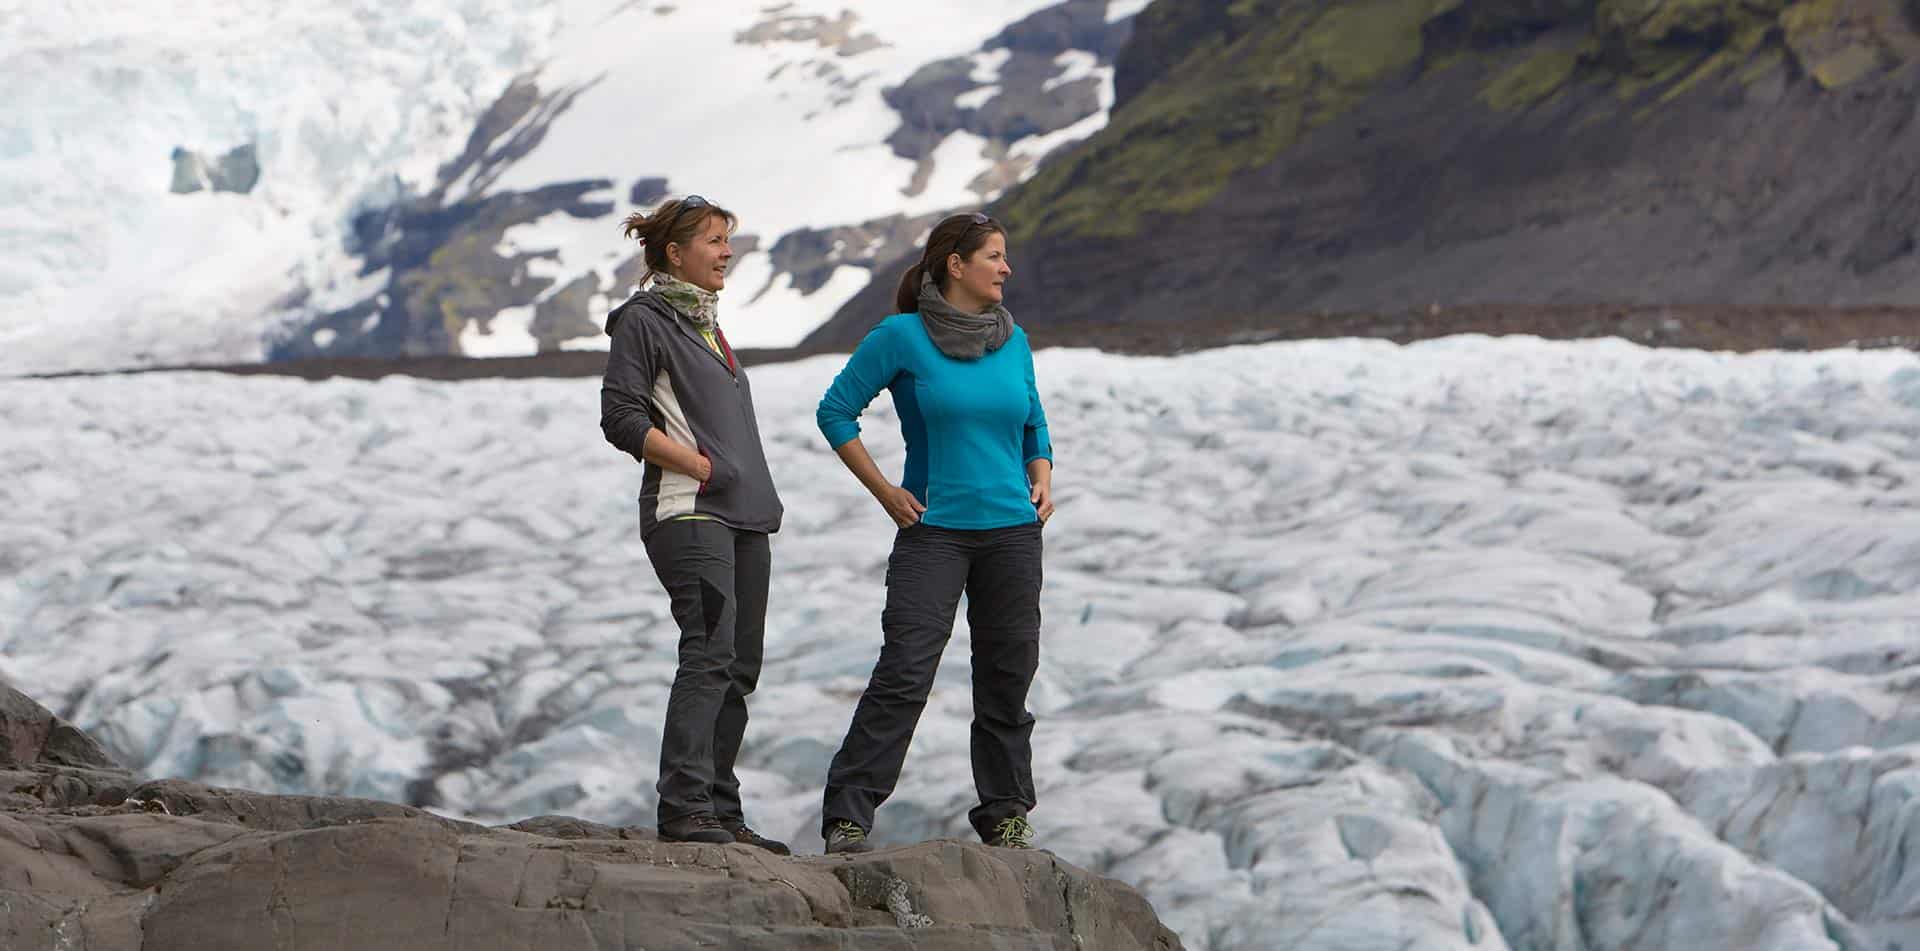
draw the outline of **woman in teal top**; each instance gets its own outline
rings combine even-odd
[[[842,460],[900,527],[887,568],[882,651],[829,773],[822,817],[828,853],[865,851],[875,812],[893,791],[964,591],[972,634],[974,713],[970,746],[979,803],[969,818],[984,841],[998,846],[1029,848],[1033,832],[1027,817],[1036,804],[1031,764],[1032,715],[1024,706],[1038,664],[1043,524],[1052,513],[1052,452],[1027,338],[1002,303],[1002,289],[1011,272],[1002,225],[982,213],[951,215],[932,230],[920,261],[904,274],[895,296],[899,313],[880,322],[861,343],[818,406],[818,425]],[[907,458],[901,485],[887,481],[860,440],[857,418],[883,388],[891,392],[906,442]]]

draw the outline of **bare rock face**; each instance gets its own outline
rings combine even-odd
[[[249,194],[260,178],[260,167],[256,147],[250,143],[233,148],[217,159],[209,159],[192,150],[176,147],[172,153],[173,171],[170,189],[174,194],[189,194],[202,191],[228,192]]]
[[[0,768],[19,769],[41,765],[86,768],[118,769],[117,765],[92,738],[0,680]]]
[[[1138,892],[1037,851],[1013,851],[942,839],[856,857],[778,857],[752,847],[662,843],[648,829],[616,828],[565,817],[539,817],[498,829],[463,823],[394,804],[341,798],[272,796],[169,780],[140,783],[111,763],[90,738],[13,689],[0,684],[0,945],[8,951],[178,951],[515,949],[883,949],[1049,951],[1169,951],[1181,946]]]
[[[0,808],[122,800],[138,780],[112,760],[92,737],[62,719],[0,679]]]
[[[361,818],[279,797],[224,792],[222,799],[248,801],[254,822],[231,816],[171,816],[134,804],[109,809],[0,812],[0,946],[21,951],[75,947],[147,951],[276,948],[416,951],[459,948],[975,949],[1175,949],[1180,945],[1137,892],[1036,851],[1009,851],[944,839],[863,856],[782,858],[748,847],[660,843],[645,829],[612,829],[560,818],[497,830],[422,815]],[[323,815],[303,828],[291,820],[311,810]]]

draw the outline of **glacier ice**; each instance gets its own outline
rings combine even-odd
[[[1033,694],[1041,840],[1067,858],[1139,884],[1191,947],[1209,949],[1913,949],[1920,929],[1920,570],[1920,414],[1909,395],[1920,361],[1904,352],[1727,355],[1648,350],[1622,343],[1456,338],[1402,347],[1376,341],[1304,341],[1152,359],[1053,349],[1037,356],[1059,455],[1059,516],[1049,527],[1043,668]],[[636,466],[600,440],[596,380],[301,382],[186,373],[1,383],[0,673],[98,735],[138,769],[278,791],[370,794],[497,822],[557,810],[611,823],[650,822],[659,719],[674,666],[675,631],[635,533]],[[889,525],[817,437],[811,410],[837,363],[824,358],[753,370],[770,454],[791,514],[778,538],[767,664],[743,758],[751,819],[770,832],[816,849],[820,782],[875,655]],[[963,617],[895,799],[880,812],[881,841],[966,834],[968,675]],[[884,466],[902,458],[884,401],[867,431]]]

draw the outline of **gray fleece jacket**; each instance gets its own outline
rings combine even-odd
[[[639,513],[643,539],[665,520],[690,515],[703,515],[739,530],[767,533],[778,532],[784,511],[766,461],[747,377],[723,342],[724,353],[716,353],[686,318],[653,292],[641,290],[609,314],[607,330],[612,339],[603,385],[601,427],[608,442],[644,463]],[[646,462],[641,453],[648,433],[655,428],[710,459],[713,473],[706,484]]]

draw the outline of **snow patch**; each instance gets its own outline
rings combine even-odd
[[[726,298],[724,324],[730,341],[739,347],[780,348],[796,346],[816,327],[827,320],[875,278],[864,268],[842,265],[835,269],[825,285],[810,294],[802,294],[794,289],[791,275],[781,274],[760,298],[736,307],[732,300],[746,298],[744,292]],[[754,285],[742,282],[743,289]]]
[[[1022,173],[1022,182],[1040,171],[1039,161],[1057,148],[1088,138],[1108,124],[1115,96],[1113,67],[1095,65],[1087,75],[1098,76],[1101,82],[1098,90],[1100,110],[1070,125],[1052,132],[1027,136],[1013,143],[1008,150],[1010,156],[1028,159],[1030,163]]]
[[[1012,50],[1003,47],[977,52],[971,55],[972,67],[969,74],[969,79],[976,83],[989,84],[998,83],[1001,69],[1012,59]]]
[[[964,92],[955,97],[955,105],[964,109],[977,109],[985,105],[1001,93],[1001,88],[996,85],[988,85]]]
[[[924,214],[956,207],[981,204],[984,196],[974,188],[974,182],[987,167],[988,140],[971,132],[961,130],[949,134],[932,152],[934,171],[922,192],[905,200],[901,204],[905,213],[911,215]]]
[[[1084,78],[1097,75],[1101,69],[1098,57],[1092,52],[1081,50],[1067,50],[1056,56],[1054,63],[1064,69],[1062,73],[1047,80],[1042,87],[1043,91],[1049,92],[1062,85]]]
[[[533,306],[502,309],[486,322],[486,329],[482,330],[480,321],[469,322],[462,330],[459,337],[460,352],[471,357],[497,357],[534,355],[538,350],[538,343],[529,330],[536,310]]]

